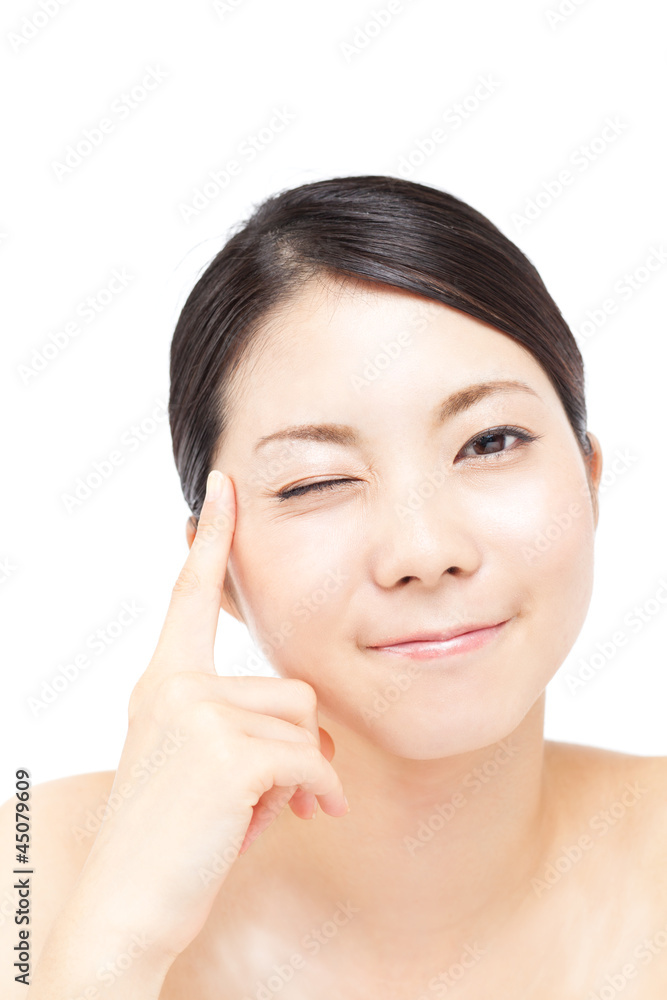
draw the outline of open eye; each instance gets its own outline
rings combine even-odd
[[[504,425],[499,427],[490,428],[474,438],[466,444],[459,454],[465,457],[479,458],[500,455],[508,451],[513,450],[515,446],[506,447],[504,443],[507,438],[513,438],[524,443],[536,440],[536,436],[513,426]],[[483,450],[465,456],[466,450],[479,448]]]

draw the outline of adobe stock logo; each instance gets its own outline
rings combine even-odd
[[[7,38],[14,52],[18,52],[37,36],[60,12],[62,7],[67,4],[70,0],[40,0],[38,9],[28,16],[23,16],[20,27],[16,31],[8,33]]]
[[[136,421],[121,434],[117,447],[98,457],[87,470],[78,476],[69,490],[61,492],[61,499],[65,509],[69,515],[78,510],[114,475],[117,469],[121,466],[147,442],[151,440],[153,435],[161,428],[166,427],[167,414],[167,401],[157,398],[149,413],[145,414],[140,421]]]
[[[640,604],[635,604],[627,610],[622,619],[623,628],[618,628],[605,638],[595,643],[595,650],[586,657],[579,657],[575,669],[565,675],[564,680],[570,694],[577,694],[593,679],[603,671],[621,648],[625,646],[632,637],[642,631],[657,616],[664,613],[667,603],[667,579],[663,577],[659,580],[656,591]]]
[[[518,233],[533,223],[576,182],[578,178],[603,156],[626,131],[630,126],[616,115],[606,117],[600,131],[589,139],[586,143],[582,143],[569,154],[567,162],[555,175],[542,181],[540,187],[535,194],[524,202],[523,211],[512,212],[509,219]]]
[[[651,790],[637,781],[625,783],[617,798],[604,809],[599,810],[589,819],[588,828],[591,832],[582,832],[575,842],[560,846],[560,852],[557,857],[542,866],[542,877],[531,877],[531,885],[535,894],[539,898],[549,891],[593,850],[601,838],[605,837],[625,819],[628,813],[640,799]]]
[[[545,14],[548,24],[552,29],[557,27],[564,22],[580,7],[587,1],[585,0],[561,0],[557,6],[546,11]]]
[[[93,125],[85,128],[79,137],[67,145],[61,160],[55,159],[50,163],[57,181],[61,181],[76,169],[101,146],[106,142],[108,136],[116,131],[118,123],[127,120],[168,77],[168,73],[159,67],[147,66],[141,79],[129,90],[124,91],[115,98],[110,105],[109,114],[101,118]]]
[[[427,135],[415,140],[411,148],[399,157],[398,170],[405,178],[410,178],[437,150],[445,142],[475,115],[488,99],[500,89],[501,83],[491,74],[485,74],[478,77],[476,86],[460,100],[445,109],[440,116],[440,124],[436,125]]]
[[[126,267],[114,268],[103,284],[92,293],[82,298],[75,306],[73,312],[75,317],[48,334],[48,339],[38,347],[31,347],[31,357],[18,365],[17,370],[24,385],[28,385],[38,375],[45,370],[68,349],[73,340],[77,337],[109,308],[132,282],[135,277]],[[83,322],[79,322],[78,316]]]
[[[246,135],[236,148],[236,156],[228,159],[216,169],[208,170],[208,176],[192,192],[188,201],[179,202],[178,210],[182,220],[187,224],[198,216],[214,201],[219,197],[239,174],[271,145],[282,132],[293,122],[297,120],[296,114],[288,110],[285,106],[279,107],[273,106],[270,119],[255,132]]]
[[[339,42],[339,49],[346,63],[350,64],[354,58],[358,56],[368,48],[378,36],[382,35],[388,27],[393,24],[397,14],[404,13],[404,1],[410,6],[415,0],[388,0],[383,8],[374,8],[370,13],[368,20],[355,26],[352,36],[348,40]]]
[[[114,618],[89,633],[84,640],[85,651],[81,650],[66,662],[47,678],[43,678],[39,690],[28,696],[26,702],[35,718],[61,697],[94,662],[86,650],[92,650],[97,657],[101,656],[123,636],[145,610],[133,600],[122,601]]]

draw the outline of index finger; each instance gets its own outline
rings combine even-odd
[[[160,674],[189,670],[215,673],[213,654],[227,565],[236,519],[235,493],[231,479],[218,470],[212,470],[207,479],[206,494],[195,536],[184,564],[174,585],[164,624],[156,648]]]

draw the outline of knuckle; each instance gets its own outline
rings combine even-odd
[[[196,595],[200,593],[202,589],[202,582],[198,574],[190,567],[184,566],[181,570],[173,586],[173,592],[175,595],[188,597]]]
[[[312,774],[312,769],[319,766],[322,755],[315,743],[303,742],[299,744],[300,748],[301,766],[305,767]]]
[[[317,706],[317,696],[313,687],[307,682],[301,679],[292,679],[297,695],[308,711],[316,710]]]
[[[292,774],[292,779],[293,785],[298,787],[307,792],[314,783],[312,779],[312,773],[303,766],[295,768]]]
[[[306,743],[301,743],[291,770],[291,779],[293,784],[301,787],[307,791],[315,783],[318,772],[320,754],[316,747]]]
[[[128,718],[131,722],[137,715],[141,706],[144,702],[147,695],[146,683],[141,678],[133,688],[130,695],[128,706]]]

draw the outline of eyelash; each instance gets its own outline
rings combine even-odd
[[[273,495],[280,501],[295,499],[309,492],[322,492],[342,484],[354,482],[355,480],[342,478],[334,480],[325,480],[314,483],[283,490]],[[533,435],[516,427],[509,425],[504,425],[498,427],[490,428],[473,438],[464,447],[462,451],[486,438],[491,438],[499,436],[513,436],[518,438],[523,444],[530,443],[538,439],[542,435]],[[507,453],[508,448],[501,451],[475,457],[481,458],[496,458]]]

